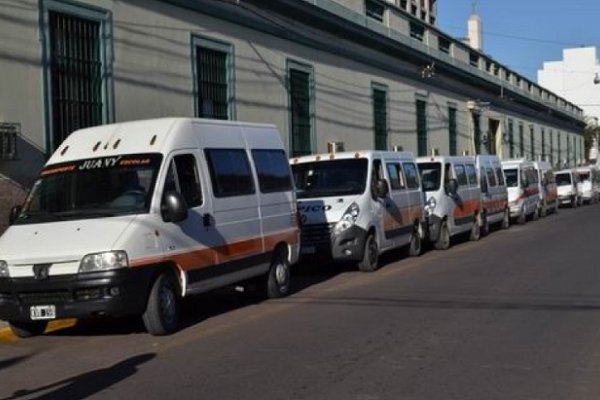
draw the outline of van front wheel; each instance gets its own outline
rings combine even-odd
[[[27,338],[40,335],[44,333],[48,324],[48,321],[9,321],[10,328],[14,335],[20,338]]]
[[[152,335],[166,335],[176,331],[179,323],[179,295],[177,289],[177,285],[173,276],[167,273],[163,273],[154,281],[149,295],[146,309],[142,316],[145,328]]]
[[[360,271],[365,272],[372,272],[376,270],[378,266],[378,260],[379,252],[376,240],[374,235],[370,234],[365,242],[363,258],[358,264]]]
[[[448,228],[447,221],[443,221],[441,224],[440,229],[439,236],[437,240],[435,241],[434,245],[435,249],[440,250],[447,250],[450,246],[450,233]]]
[[[262,291],[266,296],[268,298],[279,298],[287,296],[290,291],[291,271],[284,252],[280,252],[275,255],[266,278],[262,286]]]

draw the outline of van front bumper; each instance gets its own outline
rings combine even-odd
[[[328,241],[321,241],[317,242],[301,241],[301,258],[306,259],[321,259],[337,261],[358,261],[362,260],[364,253],[364,248],[367,236],[367,231],[355,225],[338,234],[331,234]]]
[[[54,306],[56,311],[56,319],[67,318],[80,318],[109,315],[128,315],[141,314],[145,310],[148,293],[156,270],[150,266],[141,268],[126,268],[110,271],[57,276],[52,276],[43,280],[38,280],[34,278],[6,278],[0,279],[0,319],[12,321],[30,321],[31,306]]]

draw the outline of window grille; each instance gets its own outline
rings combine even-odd
[[[0,123],[0,160],[13,160],[17,158],[17,139],[20,133],[20,124],[16,123]]]
[[[229,116],[227,68],[227,60],[228,54],[225,52],[202,47],[197,47],[197,54],[198,103],[198,108],[197,113],[199,117],[227,120]]]
[[[292,147],[292,153],[294,156],[311,154],[311,128],[312,130],[310,109],[311,105],[310,82],[310,74],[303,71],[291,69],[290,74],[291,123]]]
[[[387,150],[388,134],[387,98],[387,94],[386,91],[378,89],[373,89],[373,112],[374,124],[375,146],[375,150]]]
[[[103,82],[101,49],[100,22],[82,18],[67,14],[50,11],[49,18],[50,57],[49,57],[52,113],[51,120],[53,136],[52,146],[54,151],[72,131],[82,128],[102,124],[103,120],[103,110],[102,87]]]

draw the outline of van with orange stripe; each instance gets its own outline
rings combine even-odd
[[[540,217],[538,212],[540,199],[539,194],[539,176],[535,169],[532,161],[524,159],[502,160],[502,167],[504,172],[508,190],[509,203],[511,218],[515,218],[518,224],[524,224],[528,218],[536,220]]]
[[[466,232],[470,232],[470,239],[475,241],[480,238],[482,221],[480,217],[481,203],[481,191],[476,169],[474,157],[466,156],[432,156],[430,157],[421,157],[417,159],[426,198],[425,208],[428,221],[428,235],[435,248],[441,250],[449,249],[452,236]]]
[[[495,155],[476,155],[476,165],[480,180],[481,192],[481,226],[482,234],[486,235],[489,231],[489,225],[499,223],[503,229],[507,229],[510,224],[510,211],[508,207],[508,193],[500,159]]]
[[[180,298],[232,284],[252,280],[270,297],[284,296],[290,291],[290,266],[298,259],[299,243],[295,197],[289,164],[277,129],[271,125],[183,118],[166,118],[101,126],[76,131],[63,142],[46,164],[23,205],[14,208],[11,214],[11,226],[0,239],[0,319],[8,320],[17,336],[24,337],[42,333],[49,320],[110,315],[141,315],[147,331],[156,335],[169,334],[178,328]]]
[[[551,164],[547,161],[539,160],[534,162],[534,167],[538,176],[539,202],[538,213],[540,217],[545,217],[550,212],[557,212],[559,204],[557,187]]]
[[[403,246],[409,245],[409,254],[416,257],[421,251],[421,242],[424,237],[424,200],[417,167],[414,156],[408,152],[365,151],[313,155],[295,158],[291,160],[293,174],[297,189],[298,207],[302,221],[301,257],[305,259],[314,259],[358,262],[359,269],[366,272],[377,269],[379,256],[382,252]]]

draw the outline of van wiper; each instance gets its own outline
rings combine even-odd
[[[39,218],[60,221],[65,220],[58,213],[52,212],[45,210],[38,210],[34,211],[23,211],[16,220],[27,221],[33,219],[34,221]]]

